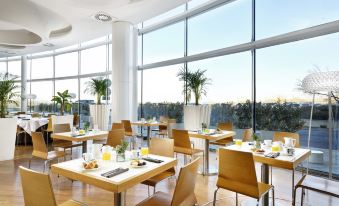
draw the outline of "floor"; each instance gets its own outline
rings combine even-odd
[[[32,149],[31,147],[20,147],[16,149],[16,160],[0,162],[0,206],[11,205],[23,205],[23,194],[22,194],[20,178],[18,174],[18,166],[22,165],[27,167]],[[57,202],[60,203],[71,198],[84,202],[90,205],[102,206],[113,205],[113,194],[95,187],[78,182],[72,182],[68,179],[51,174],[52,181]],[[290,171],[279,169],[273,169],[273,183],[276,189],[276,204],[285,206],[291,205],[291,175]],[[213,194],[217,177],[215,176],[206,176],[198,175],[195,189],[198,205],[212,205]],[[339,199],[332,198],[308,191],[306,194],[306,205],[321,206],[339,206]],[[148,197],[147,187],[143,185],[138,185],[127,191],[127,205],[134,205]],[[219,189],[217,205],[235,205],[235,194],[229,191]],[[160,182],[157,187],[157,191],[172,193],[175,186],[175,179],[174,178]],[[33,160],[31,169],[42,171],[43,167],[43,162],[38,160]],[[211,152],[211,165],[217,165],[215,153]],[[240,196],[240,203],[252,199],[244,196]],[[179,164],[178,169],[183,163],[183,157],[179,155]],[[79,151],[75,149],[72,155],[75,157],[79,155]],[[257,172],[259,178],[260,166],[258,163]],[[297,179],[301,177],[300,173],[296,171]],[[296,199],[299,200],[299,193]],[[298,205],[300,204],[298,200]]]

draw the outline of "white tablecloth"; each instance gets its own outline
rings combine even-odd
[[[28,134],[31,134],[31,132],[34,132],[39,128],[44,125],[48,124],[48,118],[31,118],[30,120],[18,119],[17,121],[17,125],[24,129]]]

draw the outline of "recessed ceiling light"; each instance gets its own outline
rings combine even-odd
[[[101,11],[97,13],[93,16],[94,19],[100,22],[111,22],[113,18],[108,14],[104,12],[101,12]]]

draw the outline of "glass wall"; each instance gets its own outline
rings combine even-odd
[[[87,74],[92,73],[105,72],[106,70],[106,58],[107,54],[106,50],[108,46],[104,45],[103,46],[95,47],[90,49],[82,50],[81,53],[81,74]]]
[[[78,75],[78,52],[71,52],[73,53],[68,53],[55,56],[55,77],[74,76]]]
[[[6,73],[7,71],[7,62],[0,62],[0,73]]]
[[[31,79],[38,79],[49,78],[53,78],[53,57],[44,57],[46,58],[42,58],[34,59],[32,60]]]
[[[52,101],[51,101],[53,94],[54,96],[53,82],[51,81],[39,81],[35,82],[31,82],[30,85],[30,91],[31,93],[36,95],[37,97],[36,99],[31,101],[31,102],[28,102],[28,106],[30,109],[30,103],[32,104],[32,111],[46,113],[53,113],[54,109],[54,105]]]

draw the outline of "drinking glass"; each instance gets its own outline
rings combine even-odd
[[[237,140],[236,138],[235,143],[237,146],[241,146],[242,144],[242,140],[238,139]]]
[[[149,148],[147,147],[142,147],[140,152],[141,154],[141,156],[147,156],[149,153]]]
[[[272,149],[271,147],[272,151],[273,152],[279,152],[280,150],[280,146],[278,145],[272,145]]]

